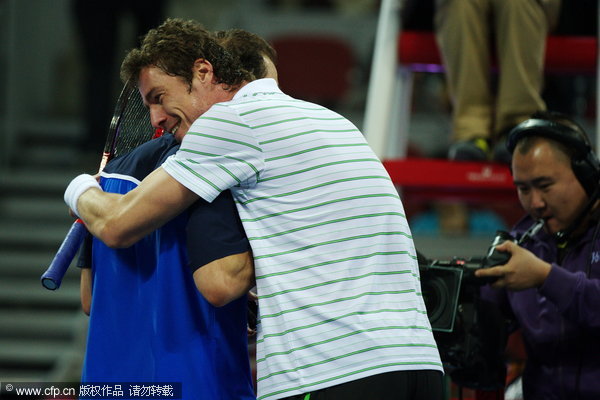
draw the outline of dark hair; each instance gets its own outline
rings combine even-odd
[[[242,67],[254,75],[258,79],[263,78],[267,75],[267,70],[264,63],[263,57],[268,57],[275,65],[277,60],[277,54],[273,47],[265,40],[256,34],[240,29],[233,29],[217,31],[214,34],[218,43],[224,47],[233,57],[238,59]]]
[[[169,75],[180,77],[188,84],[191,90],[193,74],[193,67],[196,60],[205,59],[213,65],[213,71],[218,83],[223,83],[234,88],[247,80],[251,80],[251,75],[239,65],[239,61],[221,46],[217,42],[212,34],[196,21],[169,18],[157,28],[151,30],[145,35],[139,48],[132,49],[126,56],[121,66],[121,78],[124,82],[131,81],[137,82],[142,69],[151,66],[157,67]]]

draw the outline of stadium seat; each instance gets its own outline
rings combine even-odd
[[[352,77],[356,62],[353,51],[344,39],[334,36],[310,34],[288,34],[272,38],[270,42],[277,52],[278,56],[277,66],[280,86],[284,92],[301,99],[316,102],[328,106],[334,106],[345,100],[349,94],[352,87]]]

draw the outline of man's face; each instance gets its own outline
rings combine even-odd
[[[204,80],[211,80],[211,76],[194,74],[191,91],[189,86],[182,78],[169,75],[157,67],[145,67],[140,73],[138,84],[144,104],[148,106],[152,125],[156,128],[161,127],[166,131],[174,134],[176,139],[180,142],[194,121],[211,107],[217,101],[211,93],[214,94],[214,90],[210,90],[210,85]]]
[[[573,173],[568,156],[556,149],[546,139],[537,139],[532,147],[525,155],[516,150],[513,155],[512,164],[514,182],[517,187],[518,194],[522,207],[535,219],[543,218],[546,222],[544,227],[551,235],[567,228],[579,214],[587,202],[587,196],[583,188]]]

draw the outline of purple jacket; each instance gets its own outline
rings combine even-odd
[[[523,246],[540,258],[552,264],[552,269],[544,284],[538,289],[534,288],[516,292],[504,290],[497,290],[487,286],[482,289],[482,297],[499,303],[504,311],[515,319],[522,332],[528,357],[523,378],[524,400],[541,399],[575,399],[577,390],[581,393],[579,399],[600,399],[600,237],[592,243],[595,224],[566,252],[562,262],[558,262],[558,253],[555,238],[542,230]],[[516,224],[512,233],[516,238],[523,234],[534,222],[531,218],[526,217]],[[586,271],[590,267],[590,276],[586,278]]]

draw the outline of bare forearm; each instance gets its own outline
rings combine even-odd
[[[129,247],[146,235],[158,228],[177,215],[195,201],[198,197],[159,168],[151,174],[135,189],[124,195],[103,192],[99,189],[93,188],[85,191],[78,198],[76,207],[79,214],[92,234],[100,239],[110,247]]]
[[[198,289],[211,304],[218,307],[223,306],[247,293],[255,284],[254,270],[252,256],[250,252],[246,252],[225,257],[214,261],[201,267],[194,272],[194,280]]]
[[[85,223],[87,228],[94,236],[99,238],[110,247],[127,247],[127,245],[119,235],[119,231],[115,231],[115,226],[118,226],[117,221],[124,221],[122,217],[124,211],[120,207],[119,200],[124,196],[111,193],[107,193],[97,189],[90,189],[81,195],[77,204],[79,215]]]
[[[143,237],[161,226],[175,215],[171,213],[162,214],[162,217],[144,211],[144,207],[139,206],[135,196],[107,193],[96,189],[92,189],[85,192],[78,201],[78,210],[89,231],[111,248],[122,248],[131,246]]]

